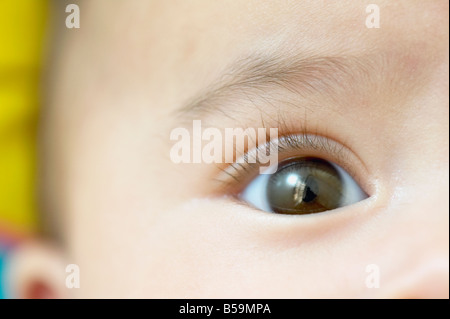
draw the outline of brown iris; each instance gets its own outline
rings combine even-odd
[[[331,163],[317,158],[296,158],[280,164],[279,169],[275,173],[270,176],[267,189],[267,198],[273,212],[283,214],[306,214],[322,212],[340,207],[342,196],[343,184],[339,173]]]

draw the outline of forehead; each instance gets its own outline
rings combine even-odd
[[[429,57],[446,52],[445,28],[448,18],[448,3],[444,1],[378,1],[380,16],[380,28],[368,29],[365,23],[369,14],[366,10],[371,1],[218,1],[108,1],[100,0],[80,2],[82,26],[77,30],[66,30],[64,37],[68,43],[64,52],[65,67],[70,74],[79,75],[73,79],[86,84],[117,89],[132,85],[137,89],[144,89],[155,102],[173,105],[189,98],[203,87],[221,75],[227,65],[243,56],[250,56],[258,52],[270,52],[277,51],[281,54],[304,52],[318,56],[385,54],[397,57],[412,70],[434,62]]]

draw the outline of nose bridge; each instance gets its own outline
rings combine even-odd
[[[406,169],[399,172],[397,180],[394,182],[392,194],[390,201],[393,208],[397,211],[397,215],[414,228],[420,229],[424,232],[428,233],[431,241],[433,236],[438,236],[446,230],[448,235],[449,222],[449,173],[448,158],[444,162],[442,158],[440,160],[430,161],[428,165],[426,161],[421,160],[415,165],[411,165]]]
[[[388,298],[448,298],[449,282],[449,217],[448,168],[436,167],[418,171],[410,170],[403,176],[398,176],[396,185],[385,213],[385,225],[386,235],[382,245],[391,251],[389,258],[385,258],[382,270],[382,280],[383,284],[379,292],[379,297]]]
[[[394,223],[401,227],[400,233],[404,234],[404,240],[430,254],[434,251],[439,254],[444,253],[448,256],[449,238],[449,194],[448,163],[446,167],[428,167],[421,169],[411,169],[405,172],[405,176],[399,178],[399,182],[392,194],[389,206],[394,218],[398,220]]]

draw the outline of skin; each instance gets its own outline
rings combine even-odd
[[[43,119],[42,183],[44,208],[48,212],[61,239],[50,244],[37,241],[18,248],[12,263],[11,287],[17,297],[36,297],[36,281],[43,282],[47,290],[38,296],[64,297],[287,298],[448,298],[449,284],[449,176],[448,27],[448,1],[379,1],[381,24],[379,30],[365,27],[366,6],[374,1],[120,1],[98,0],[81,2],[81,29],[64,30],[57,57],[52,63],[51,88]],[[387,59],[386,65],[376,61],[367,72],[368,81],[343,81],[339,98],[335,99],[319,90],[306,99],[313,107],[288,108],[285,102],[276,107],[259,104],[268,119],[284,114],[292,131],[303,130],[301,122],[318,134],[346,145],[350,154],[344,164],[369,196],[366,200],[325,213],[297,216],[279,215],[255,209],[227,196],[236,189],[216,190],[213,179],[217,166],[205,164],[174,164],[170,159],[170,129],[179,126],[174,113],[220,78],[229,65],[243,56],[250,56],[255,52],[276,52],[280,57],[310,51],[317,56],[365,56],[369,62]],[[260,115],[256,116],[250,102],[241,97],[236,103],[221,101],[223,107],[238,115],[238,120],[216,113],[201,118],[216,127],[261,127]],[[66,264],[79,264],[81,289],[67,289],[64,285]],[[366,287],[366,266],[375,263],[380,269],[380,288]],[[271,97],[278,92],[268,90],[267,96]],[[196,118],[186,114],[187,123]]]

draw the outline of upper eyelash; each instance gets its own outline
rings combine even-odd
[[[254,175],[261,165],[259,158],[256,154],[261,150],[270,149],[270,152],[275,151],[281,154],[291,151],[292,152],[298,151],[303,152],[310,150],[314,150],[320,153],[327,154],[338,161],[345,161],[346,158],[344,150],[344,146],[323,136],[311,134],[304,132],[300,132],[302,133],[285,135],[278,138],[277,142],[270,140],[263,145],[258,145],[254,148],[246,152],[242,157],[244,157],[244,163],[239,163],[236,161],[224,168],[218,167],[223,172],[215,179],[227,185],[241,183],[245,180],[246,176],[243,175]],[[223,177],[227,175],[227,179]]]

